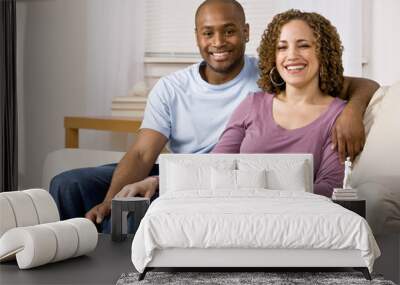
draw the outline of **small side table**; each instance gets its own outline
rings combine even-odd
[[[335,203],[338,204],[347,209],[356,213],[361,216],[361,217],[366,218],[366,200],[358,199],[354,200],[331,200]]]
[[[141,220],[145,214],[150,204],[150,199],[141,197],[125,197],[123,198],[115,198],[112,200],[111,211],[111,237],[113,241],[122,241],[126,239],[127,235],[126,233],[122,233],[122,223],[127,221],[123,221],[123,216],[124,212],[133,212],[134,220],[134,232],[136,232]]]
[[[141,125],[142,118],[126,117],[93,117],[89,116],[81,117],[76,117],[68,116],[64,117],[65,139],[65,148],[79,148],[79,129],[86,129],[107,131],[118,132],[137,133]]]

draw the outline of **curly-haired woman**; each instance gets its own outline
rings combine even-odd
[[[263,92],[254,93],[242,102],[233,114],[213,153],[312,153],[314,158],[314,193],[330,197],[334,187],[340,186],[343,176],[343,167],[340,163],[338,154],[331,146],[331,130],[337,117],[345,106],[345,102],[337,97],[342,89],[343,82],[342,51],[341,41],[335,27],[324,17],[316,13],[308,13],[297,10],[290,10],[275,16],[264,32],[259,49],[259,58],[260,78],[258,83]]]

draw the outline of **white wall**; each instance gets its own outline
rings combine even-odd
[[[400,20],[399,14],[400,10],[400,1],[396,0],[371,0],[367,1],[368,7],[367,15],[364,20],[365,34],[365,39],[364,46],[366,47],[365,54],[367,61],[363,71],[364,76],[375,80],[382,85],[390,85],[400,80],[400,38],[399,34]]]
[[[133,6],[143,7],[141,0],[120,0],[116,1],[96,0],[36,0],[36,1],[17,1],[17,28],[19,33],[17,40],[18,73],[17,84],[19,111],[19,168],[20,188],[36,187],[41,186],[42,167],[46,155],[50,152],[64,147],[64,133],[63,120],[65,116],[94,115],[111,115],[111,101],[113,97],[126,95],[133,84],[142,79],[143,60],[134,58],[137,54],[141,54],[140,49],[144,40],[134,32],[141,29],[130,20],[140,21],[140,14],[137,9],[129,9]],[[80,137],[80,146],[89,148],[125,150],[126,145],[126,136],[112,136],[103,133],[83,131]],[[134,37],[138,37],[138,43],[132,42]],[[110,5],[119,9],[109,9]]]

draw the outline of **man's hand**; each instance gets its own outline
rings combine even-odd
[[[107,200],[106,200],[92,208],[91,210],[86,213],[85,218],[92,220],[95,223],[100,224],[103,220],[103,219],[109,215],[110,215],[111,209],[111,201]]]
[[[365,140],[365,132],[363,122],[363,115],[372,96],[379,87],[379,84],[374,81],[365,78],[345,77],[342,91],[339,97],[348,101],[347,105],[340,116],[338,118],[332,130],[332,148],[337,148],[341,162],[343,163],[348,155],[353,162],[355,157],[360,153],[364,146]]]
[[[365,132],[363,122],[363,115],[361,111],[352,106],[348,104],[337,119],[335,124],[332,130],[332,148],[337,148],[339,155],[340,160],[343,164],[348,155],[353,162],[355,157],[361,152],[364,146],[365,140]]]
[[[124,186],[120,192],[115,196],[118,197],[132,197],[139,196],[147,198],[151,198],[155,193],[157,189],[159,184],[158,181],[158,177],[151,176],[141,181],[131,184]]]

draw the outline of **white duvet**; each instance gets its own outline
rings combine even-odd
[[[207,195],[204,191],[201,195],[196,191],[188,191],[167,193],[153,202],[142,221],[134,238],[132,246],[132,261],[136,269],[141,273],[152,258],[155,249],[175,248],[269,248],[278,249],[282,248],[297,249],[359,249],[367,267],[372,271],[374,260],[381,254],[366,220],[354,213],[332,202],[326,197],[304,192],[284,191],[253,190],[249,189],[231,192]]]

